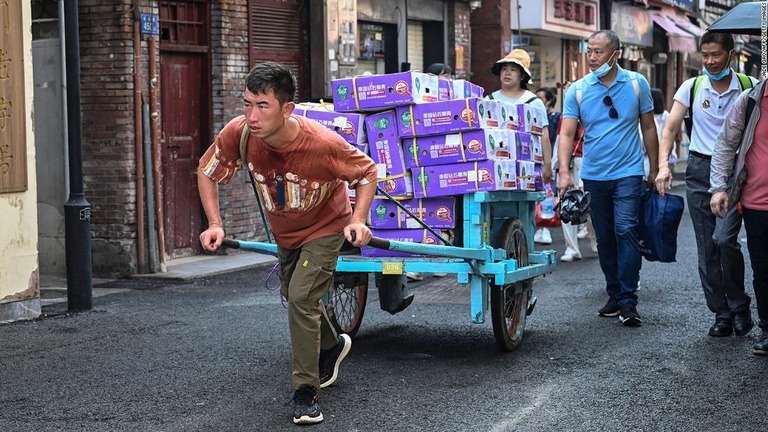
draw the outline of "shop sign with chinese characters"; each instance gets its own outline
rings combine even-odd
[[[520,7],[520,23],[521,29],[537,32],[574,36],[581,38],[586,38],[599,29],[599,2],[595,0],[518,0]],[[517,23],[517,8],[512,7],[512,22]]]
[[[23,38],[21,8],[20,2],[13,0],[0,0],[0,193],[27,191],[26,129],[25,114],[25,99],[24,95],[25,81],[23,65]]]

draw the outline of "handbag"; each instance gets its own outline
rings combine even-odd
[[[677,233],[684,209],[684,201],[683,197],[667,193],[663,197],[654,189],[648,188],[641,197],[639,233],[639,243],[641,255],[648,261],[657,261],[667,263],[676,261],[677,239]]]

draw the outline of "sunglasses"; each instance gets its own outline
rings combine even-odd
[[[618,113],[616,109],[613,104],[612,98],[607,95],[603,98],[603,102],[605,105],[610,107],[608,114],[609,114],[609,118],[613,119],[617,119],[618,117]]]

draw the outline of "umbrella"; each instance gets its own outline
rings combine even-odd
[[[758,1],[756,2],[749,2],[739,3],[709,26],[708,31],[713,32],[742,34],[757,35],[761,35],[762,20],[761,7],[768,3],[765,1]]]
[[[768,76],[767,45],[767,37],[768,1],[757,1],[751,2],[739,3],[713,23],[707,30],[711,32],[729,33],[755,35],[761,36],[761,75],[764,79]]]

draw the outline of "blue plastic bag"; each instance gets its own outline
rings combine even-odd
[[[649,261],[670,262],[676,262],[677,238],[677,233],[684,209],[684,201],[683,197],[667,193],[662,198],[655,189],[647,189],[641,199],[641,204],[639,234],[640,251],[642,256]]]

